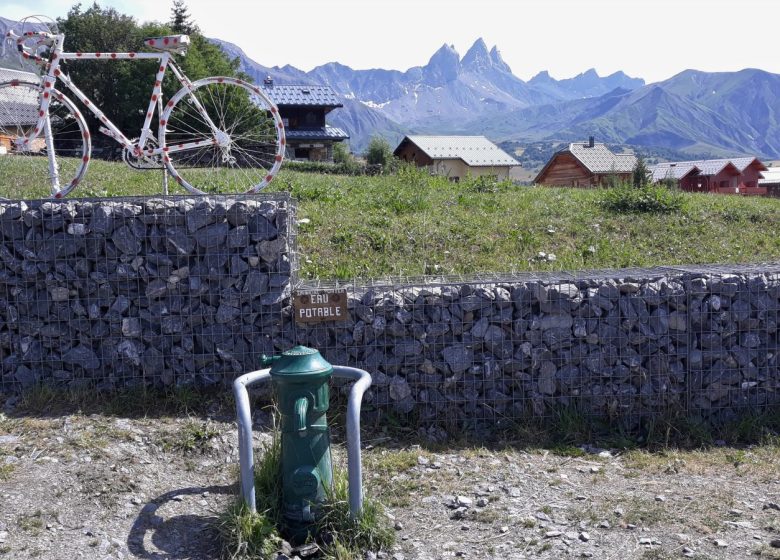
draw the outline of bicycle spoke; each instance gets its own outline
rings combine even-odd
[[[8,139],[8,154],[1,158],[4,166],[14,167],[15,173],[3,174],[3,179],[12,190],[19,189],[19,196],[30,196],[30,192],[43,188],[50,190],[52,196],[65,196],[78,184],[86,171],[89,160],[90,142],[86,132],[86,125],[70,101],[58,92],[52,91],[43,129],[35,136],[33,129],[38,126],[39,85],[25,82],[11,82],[0,85],[0,137]]]
[[[165,132],[165,144],[169,146],[183,145],[204,140],[217,140],[215,144],[175,150],[168,153],[169,166],[181,180],[183,187],[198,191],[237,193],[262,188],[278,166],[275,156],[279,153],[278,114],[273,117],[263,107],[270,104],[262,95],[257,95],[252,88],[226,80],[224,83],[201,83],[190,93],[201,106],[189,100],[189,95],[183,92],[169,111]],[[206,111],[207,119],[201,112]]]

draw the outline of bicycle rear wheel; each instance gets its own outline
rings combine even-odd
[[[28,198],[36,195],[43,186],[49,189],[53,198],[62,198],[77,186],[86,172],[89,162],[91,143],[86,123],[82,116],[70,100],[57,90],[51,89],[51,97],[47,114],[43,115],[39,112],[41,84],[17,80],[0,84],[0,181],[13,198]],[[43,116],[43,130],[39,130],[41,116]]]
[[[213,193],[235,194],[244,193],[256,193],[268,185],[281,166],[285,145],[283,124],[276,107],[261,90],[239,79],[217,77],[199,80],[193,83],[191,88],[182,88],[168,103],[160,121],[159,143],[164,149],[163,160],[175,180],[185,189],[196,194]]]

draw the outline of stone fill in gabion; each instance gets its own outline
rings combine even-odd
[[[350,288],[350,321],[297,329],[297,341],[321,348],[329,360],[365,368],[375,376],[370,398],[377,406],[389,406],[402,415],[415,414],[421,423],[431,420],[496,420],[553,415],[566,408],[607,418],[659,415],[674,411],[696,412],[709,417],[728,418],[738,410],[760,410],[778,401],[779,380],[777,323],[780,306],[780,275],[766,267],[741,272],[712,268],[694,272],[667,269],[647,270],[627,277],[620,272],[559,278],[404,285]]]
[[[92,386],[109,389],[135,385],[210,385],[260,367],[260,354],[274,351],[273,340],[280,328],[282,307],[289,304],[291,269],[291,205],[287,195],[264,197],[213,197],[1,202],[0,207],[0,371],[0,389],[11,393],[44,382],[64,387]]]
[[[0,202],[0,391],[11,394],[43,382],[63,387],[120,388],[130,386],[214,385],[262,367],[260,358],[300,343],[319,349],[331,363],[366,368],[375,378],[365,406],[393,410],[422,424],[452,421],[459,427],[478,420],[482,425],[532,416],[552,416],[566,409],[606,418],[651,417],[681,411],[723,421],[743,411],[760,411],[779,401],[778,326],[780,303],[780,265],[686,267],[499,277],[484,279],[438,279],[348,286],[348,320],[314,325],[293,324],[291,286],[296,285],[294,207],[286,194],[261,197],[179,197],[93,200]]]

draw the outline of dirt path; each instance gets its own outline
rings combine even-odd
[[[218,546],[213,525],[234,497],[237,458],[235,429],[230,422],[208,420],[160,418],[152,419],[130,419],[75,415],[49,419],[32,418],[6,419],[0,429],[0,465],[5,465],[0,488],[0,549],[11,558],[71,559],[76,558],[183,558],[211,559],[218,556]]]
[[[398,535],[397,547],[378,556],[392,559],[487,558],[575,558],[632,559],[697,558],[701,559],[780,558],[770,543],[780,535],[780,454],[774,445],[747,449],[716,448],[705,452],[625,453],[573,450],[561,456],[545,450],[487,449],[476,447],[427,449],[380,436],[365,436],[365,487],[384,501]],[[0,558],[87,559],[212,559],[220,557],[215,523],[237,492],[237,433],[228,411],[208,418],[133,418],[72,414],[47,418],[9,415],[0,417]],[[271,437],[260,430],[255,434],[258,447]],[[337,458],[343,459],[343,450],[336,448]]]

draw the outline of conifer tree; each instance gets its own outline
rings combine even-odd
[[[172,30],[176,33],[191,34],[199,32],[198,26],[192,22],[186,6],[183,0],[174,0],[172,9],[171,10],[171,19],[169,23]]]
[[[633,169],[632,174],[632,182],[634,187],[638,188],[645,187],[648,183],[649,171],[645,162],[642,156],[638,156],[637,161]]]

